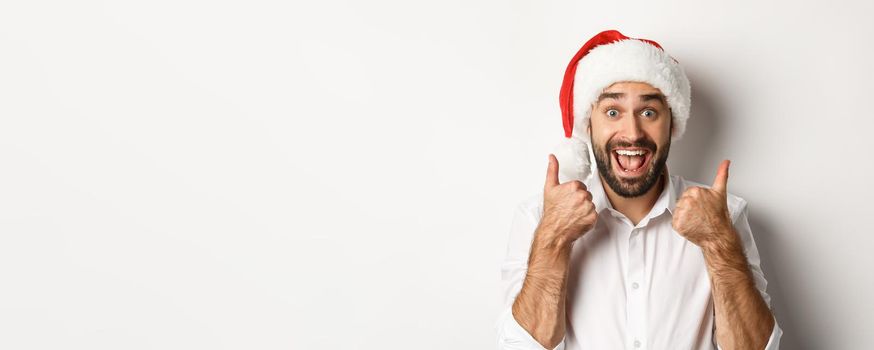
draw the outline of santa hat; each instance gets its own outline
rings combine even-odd
[[[673,125],[672,141],[678,140],[684,132],[689,115],[691,101],[690,82],[678,62],[666,53],[659,44],[651,40],[627,37],[616,30],[607,30],[596,35],[586,42],[571,60],[566,70],[559,97],[565,136],[563,142],[557,146],[554,153],[560,164],[559,181],[579,180],[583,182],[590,172],[590,140],[586,129],[589,125],[591,106],[605,89],[614,83],[624,81],[645,82],[660,90],[665,97],[672,113]]]

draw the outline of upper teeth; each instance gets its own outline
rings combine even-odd
[[[645,154],[645,151],[641,150],[616,150],[617,154],[622,155],[641,155]]]

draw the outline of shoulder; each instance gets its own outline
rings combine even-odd
[[[739,216],[739,215],[747,210],[747,201],[743,198],[734,194],[729,191],[727,194],[727,203],[731,218],[733,223]],[[681,188],[677,191],[678,198],[687,188],[696,187],[711,188],[710,184],[704,184],[686,179],[680,176],[676,176],[675,178],[679,188]]]

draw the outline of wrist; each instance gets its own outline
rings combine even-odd
[[[558,277],[565,274],[568,266],[571,250],[571,242],[567,242],[561,235],[557,235],[544,228],[539,228],[532,243],[529,259],[529,274],[533,274],[545,276],[554,277]]]
[[[535,247],[552,252],[556,252],[569,251],[573,243],[574,242],[567,237],[568,236],[557,230],[545,225],[539,225],[534,236],[534,240],[531,247]]]
[[[719,238],[710,241],[701,247],[708,270],[710,270],[712,277],[719,276],[734,276],[736,272],[739,274],[735,276],[749,276],[750,271],[748,265],[742,242],[739,238],[736,232],[732,229],[731,231],[719,236]]]
[[[733,227],[729,227],[718,230],[712,235],[713,239],[706,241],[701,247],[705,254],[713,253],[739,252],[743,253],[742,242]]]

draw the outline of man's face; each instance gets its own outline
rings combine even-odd
[[[593,105],[589,129],[597,167],[611,189],[621,196],[629,198],[643,195],[656,184],[664,170],[669,151],[672,122],[671,113],[661,92],[649,84],[636,82],[620,82],[612,85],[604,90],[598,100]]]

